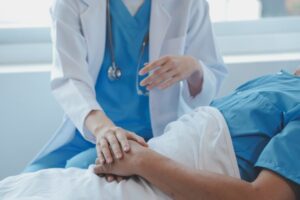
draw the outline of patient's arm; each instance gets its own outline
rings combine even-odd
[[[132,145],[132,151],[121,161],[119,161],[110,166],[99,166],[95,168],[95,172],[99,174],[115,174],[123,176],[138,175],[144,178],[157,187],[175,199],[191,199],[220,200],[218,199],[227,200],[258,200],[256,199],[263,200],[296,200],[296,186],[277,175],[264,169],[253,183],[250,183],[223,175],[215,174],[204,171],[197,171],[190,169],[151,150],[142,147],[138,145]]]

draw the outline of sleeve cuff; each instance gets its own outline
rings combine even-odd
[[[263,160],[259,160],[255,165],[255,167],[269,170],[284,178],[297,184],[300,185],[300,177],[298,172],[287,168],[287,167],[284,168],[275,163],[271,161]]]
[[[94,135],[85,127],[85,120],[89,113],[93,110],[102,110],[100,106],[98,105],[92,105],[85,109],[80,113],[82,113],[78,119],[78,123],[77,127],[79,131],[86,140],[90,142],[95,144],[96,143],[96,139]]]
[[[190,94],[189,90],[189,86],[187,80],[183,81],[182,96],[186,103],[193,109],[194,109],[200,106],[205,106],[209,105],[215,96],[216,94],[216,78],[213,72],[201,61],[199,61],[202,67],[203,71],[203,83],[202,90],[199,94],[194,97]]]

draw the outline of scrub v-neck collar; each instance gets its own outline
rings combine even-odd
[[[142,29],[149,26],[149,22],[151,9],[151,0],[145,0],[144,2],[134,16],[132,16],[128,9],[122,0],[110,0],[110,12],[114,22],[120,24],[129,28],[133,28]]]

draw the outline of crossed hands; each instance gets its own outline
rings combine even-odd
[[[111,128],[101,129],[101,133],[97,135],[96,140],[97,138],[96,147],[98,156],[94,170],[95,173],[100,176],[105,176],[107,181],[111,182],[115,180],[118,182],[122,181],[124,178],[136,175],[138,169],[137,168],[139,160],[147,148],[148,146],[144,139],[134,133],[130,132],[118,127],[109,127]]]

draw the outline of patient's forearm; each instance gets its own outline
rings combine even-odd
[[[229,178],[225,178],[219,175],[214,175],[203,172],[200,172],[185,168],[185,167],[173,161],[163,157],[157,154],[152,154],[147,156],[141,161],[139,175],[143,177],[169,195],[175,199],[202,199],[217,200],[221,199],[225,200],[228,199],[233,200],[238,199],[240,200],[243,194],[250,194],[253,189],[251,185],[234,179]],[[233,189],[229,190],[228,186],[224,187],[225,184],[230,185]],[[233,193],[232,191],[238,191]]]
[[[259,199],[262,200],[266,199],[279,200],[292,200],[296,199],[293,191],[289,185],[280,178],[269,172],[262,173],[259,179],[253,183],[250,183],[223,175],[214,174],[202,171],[197,171],[188,169],[180,164],[153,152],[147,152],[148,155],[144,155],[140,162],[139,167],[138,174],[169,195],[174,199],[194,199],[217,200],[221,199],[224,200],[255,200]]]

